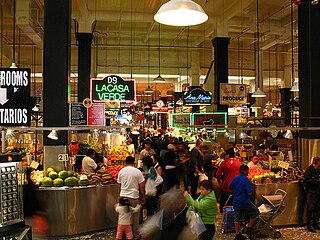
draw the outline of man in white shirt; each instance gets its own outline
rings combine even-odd
[[[82,163],[82,171],[89,174],[92,173],[96,172],[100,168],[96,163],[94,160],[94,159],[96,156],[96,151],[93,149],[89,148],[87,151],[86,156],[83,158]]]
[[[262,169],[262,167],[260,163],[259,162],[259,157],[257,155],[253,155],[252,158],[252,159],[247,165],[248,167],[256,170],[261,169]]]
[[[120,197],[124,197],[128,198],[132,207],[136,207],[139,202],[139,196],[140,198],[140,205],[144,205],[146,200],[145,195],[145,180],[143,175],[140,170],[133,166],[135,160],[133,156],[128,156],[126,159],[127,166],[125,168],[121,169],[118,175],[118,179],[117,181],[120,185],[121,190],[120,191]],[[134,237],[136,240],[139,235],[138,231],[139,225],[139,212],[133,213],[132,220],[132,226]]]

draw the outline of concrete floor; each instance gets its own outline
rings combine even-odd
[[[316,233],[312,233],[306,230],[306,227],[292,227],[290,228],[282,228],[278,230],[282,233],[282,237],[278,239],[295,240],[320,240],[320,230]],[[87,240],[91,239],[96,240],[115,240],[116,229],[109,229],[109,230],[78,236],[67,238],[58,238],[64,240]],[[218,214],[216,221],[216,233],[213,239],[222,240],[229,240],[234,239],[234,233],[222,234],[221,229],[221,214]],[[33,239],[38,240],[48,239],[48,238],[35,235]],[[191,240],[187,232],[186,235],[181,239]],[[266,237],[262,239],[268,240],[275,239],[271,237]],[[170,240],[176,240],[174,239],[167,239]]]

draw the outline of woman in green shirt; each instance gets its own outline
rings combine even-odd
[[[208,180],[205,180],[200,182],[199,186],[200,190],[200,195],[195,201],[188,192],[183,193],[188,204],[190,209],[196,212],[200,215],[201,219],[206,227],[207,230],[205,231],[200,235],[199,236],[199,240],[211,240],[213,237],[215,233],[215,226],[214,224],[216,216],[217,210],[217,201],[215,195],[216,194],[212,191],[213,187],[212,183]]]

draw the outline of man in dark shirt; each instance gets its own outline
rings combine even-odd
[[[199,174],[200,172],[204,173],[203,166],[203,158],[204,156],[202,150],[201,150],[204,144],[203,143],[202,139],[198,139],[196,142],[196,146],[192,149],[190,153],[189,170],[189,176],[191,188],[191,192],[190,194],[195,200],[198,196],[197,195],[197,190],[199,178]]]
[[[247,177],[249,169],[247,165],[240,165],[240,175],[236,176],[229,185],[229,189],[233,191],[234,196],[233,201],[233,206],[235,210],[234,217],[234,221],[236,233],[235,239],[246,239],[246,237],[241,234],[240,227],[242,222],[245,221],[245,215],[249,216],[250,218],[248,225],[248,233],[252,232],[252,226],[254,225],[255,221],[259,214],[258,208],[250,201],[250,197],[252,193],[252,184]]]
[[[223,161],[220,165],[216,173],[216,176],[219,181],[221,181],[221,187],[220,208],[220,213],[222,213],[227,200],[232,193],[232,192],[228,187],[234,177],[240,174],[240,167],[242,164],[241,162],[234,158],[235,154],[233,148],[231,148],[226,151],[226,160]]]
[[[304,177],[304,182],[307,195],[307,229],[311,232],[316,234],[316,230],[320,230],[319,221],[319,216],[320,194],[320,158],[318,157],[314,157],[311,165],[306,169]]]

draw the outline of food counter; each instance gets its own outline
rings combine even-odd
[[[42,208],[45,211],[49,227],[48,237],[60,237],[73,235],[96,231],[104,230],[109,228],[113,228],[117,226],[117,214],[114,209],[114,205],[118,202],[119,190],[118,184],[108,184],[110,185],[98,186],[90,186],[66,188],[57,188],[53,187],[41,188],[38,191],[38,197]]]
[[[291,182],[287,183],[283,183],[261,184],[255,184],[254,187],[255,190],[254,199],[256,206],[260,206],[263,203],[267,203],[262,199],[261,195],[273,195],[278,188],[282,189],[287,192],[286,200],[285,198],[284,203],[285,208],[284,212],[277,216],[274,220],[272,224],[274,226],[300,226],[306,224],[306,196],[301,182]]]

